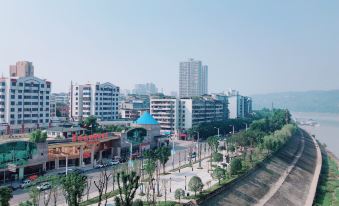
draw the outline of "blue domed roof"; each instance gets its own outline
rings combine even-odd
[[[159,124],[153,117],[152,115],[147,112],[144,112],[144,114],[136,120],[136,124],[145,125],[155,125]]]

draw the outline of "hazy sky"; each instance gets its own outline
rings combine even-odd
[[[86,1],[62,0],[54,1],[38,0],[6,1],[0,0],[0,65],[1,73],[8,77],[8,67],[20,59],[34,62],[36,76],[51,80],[54,92],[67,91],[71,80],[81,83],[110,81],[124,89],[131,89],[135,83],[153,82],[166,92],[178,89],[178,62],[191,57],[201,60],[209,66],[209,92],[226,90],[230,88],[238,89],[242,93],[247,95],[266,92],[323,89],[339,89],[339,1],[334,0],[280,1],[239,1],[188,0],[148,1],[143,0],[127,1],[100,0]]]

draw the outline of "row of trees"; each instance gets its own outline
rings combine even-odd
[[[228,138],[228,141],[238,146],[244,147],[249,146],[253,147],[261,145],[264,141],[264,137],[273,133],[283,128],[287,124],[289,124],[291,120],[290,116],[291,116],[288,110],[279,109],[275,109],[269,113],[265,109],[256,113],[258,113],[257,117],[262,117],[260,119],[253,121],[247,131],[241,131],[235,134],[230,138]]]
[[[19,203],[20,206],[36,206],[40,205],[41,197],[44,199],[42,201],[44,206],[52,205],[57,206],[58,204],[57,200],[61,194],[60,189],[68,205],[73,206],[79,206],[83,198],[90,189],[87,176],[81,174],[76,172],[74,172],[62,177],[52,176],[39,181],[48,181],[51,185],[51,189],[43,191],[38,190],[35,186],[31,186],[29,193],[30,200]],[[133,202],[136,192],[139,186],[139,181],[140,177],[134,172],[127,173],[123,172],[119,172],[116,177],[118,188],[118,194],[115,198],[115,205],[120,206],[128,206],[135,205]],[[107,200],[108,196],[106,195],[109,175],[102,175],[94,183],[99,192],[99,199],[98,206],[100,206],[104,197],[105,200],[104,205],[107,205]],[[0,206],[9,206],[9,200],[13,197],[12,190],[7,187],[0,187]],[[107,170],[102,170],[102,174],[106,174]],[[53,196],[54,202],[50,202]],[[103,197],[103,190],[105,195]]]
[[[238,131],[246,128],[246,125],[249,125],[252,121],[252,119],[248,118],[250,119],[229,119],[225,121],[221,122],[218,122],[204,123],[194,127],[188,130],[187,131],[190,137],[197,139],[197,134],[199,131],[200,139],[205,141],[208,137],[217,135],[218,133],[217,127],[221,136],[224,136],[229,134],[233,132],[233,126],[235,131]]]

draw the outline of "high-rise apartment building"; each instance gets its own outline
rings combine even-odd
[[[7,133],[21,133],[28,132],[32,129],[42,127],[48,127],[50,120],[50,106],[51,86],[51,82],[34,76],[34,68],[31,62],[21,61],[16,63],[16,65],[10,66],[10,78],[0,78],[0,122],[3,123],[8,124]]]
[[[207,65],[203,65],[202,68],[202,81],[201,85],[202,89],[202,95],[208,94],[208,67]]]
[[[114,120],[118,119],[119,114],[119,110],[118,106],[119,100],[120,88],[112,84],[107,82],[102,84],[98,83],[94,84],[90,84],[78,85],[80,84],[71,85],[70,96],[70,116],[71,120],[78,121],[92,115],[96,116],[99,120],[106,121]]]
[[[158,88],[156,87],[154,83],[148,83],[144,84],[135,84],[133,91],[133,94],[142,95],[150,95],[158,93]]]
[[[181,98],[184,97],[195,97],[203,95],[208,93],[208,66],[206,65],[202,65],[202,61],[192,59],[188,59],[188,61],[186,61],[180,62],[179,81],[179,94]]]
[[[10,65],[10,77],[25,77],[34,76],[34,67],[32,63],[33,62],[23,61],[19,61],[15,64],[17,65]]]

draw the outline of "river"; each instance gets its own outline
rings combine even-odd
[[[313,126],[309,126],[303,127],[312,134],[314,134],[319,141],[326,144],[328,149],[338,157],[339,157],[339,148],[338,150],[339,142],[339,114],[321,113],[308,113],[292,112],[292,114],[293,118],[310,119],[312,119],[316,121],[319,125],[312,127]]]

